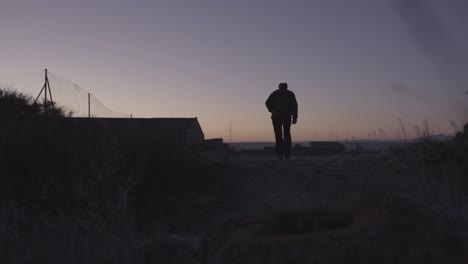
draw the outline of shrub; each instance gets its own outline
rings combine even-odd
[[[61,251],[52,249],[72,241],[66,239],[67,234],[57,234],[54,238],[54,229],[73,234],[79,233],[83,237],[93,237],[100,240],[103,247],[113,251],[110,241],[123,232],[130,236],[136,236],[136,230],[145,231],[155,222],[168,221],[176,223],[174,219],[178,218],[180,223],[189,221],[189,219],[177,216],[180,209],[193,205],[193,195],[219,195],[222,191],[217,176],[219,169],[202,165],[202,161],[191,152],[183,147],[160,142],[152,138],[123,138],[88,123],[77,123],[72,121],[71,115],[53,103],[44,104],[36,103],[31,98],[13,91],[0,90],[0,217],[3,211],[5,216],[0,222],[0,236],[5,238],[6,244],[0,244],[0,262],[16,261],[18,256],[48,255],[42,252],[47,248],[52,252]],[[46,241],[34,252],[34,241]]]

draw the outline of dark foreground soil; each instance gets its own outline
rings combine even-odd
[[[267,157],[233,155],[228,157],[224,156],[207,155],[207,160],[214,163],[224,160],[226,167],[224,178],[231,185],[224,201],[217,201],[219,206],[209,209],[204,213],[210,215],[195,233],[170,234],[178,246],[166,252],[167,261],[176,263],[467,263],[468,259],[465,253],[465,208],[454,190],[426,180],[428,174],[440,174],[440,168],[421,165],[408,156],[385,153],[363,153],[326,156],[295,157],[290,160],[280,161]],[[209,201],[210,197],[198,197],[199,202]]]

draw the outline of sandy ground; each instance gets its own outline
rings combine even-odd
[[[346,153],[341,155],[296,157],[281,161],[274,158],[242,155],[224,156],[210,156],[211,162],[227,162],[226,179],[231,183],[227,201],[212,213],[212,223],[200,242],[197,253],[203,263],[346,263],[351,257],[359,263],[443,263],[465,263],[466,258],[461,240],[448,229],[434,221],[433,210],[428,208],[429,202],[417,196],[414,187],[420,185],[418,167],[410,165],[396,155],[389,153],[364,153],[356,154]]]
[[[280,161],[272,157],[238,156],[232,157],[228,163],[230,168],[229,177],[233,178],[232,193],[236,202],[236,214],[245,214],[256,213],[260,211],[268,211],[313,209],[346,205],[356,200],[361,199],[360,195],[364,190],[366,193],[378,191],[378,188],[388,187],[389,178],[397,177],[402,172],[397,170],[396,161],[392,161],[391,155],[383,153],[373,153],[371,154],[346,154],[326,156],[315,156],[293,157],[289,160]]]

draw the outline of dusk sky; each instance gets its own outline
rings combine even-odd
[[[369,133],[381,129],[390,137],[395,137],[400,117],[411,132],[426,116],[434,133],[453,133],[452,120],[461,127],[468,119],[468,17],[468,3],[464,0],[306,0],[302,1],[252,0],[174,0],[160,1],[82,0],[78,1],[56,0],[2,0],[0,4],[0,75],[18,74],[47,68],[57,76],[72,81],[90,92],[112,109],[139,117],[198,117],[207,138],[224,137],[227,141],[229,124],[233,123],[233,141],[274,141],[270,116],[265,106],[266,97],[282,82],[287,82],[297,98],[299,105],[299,123],[292,128],[293,140],[327,140],[331,131],[342,138],[367,138]]]

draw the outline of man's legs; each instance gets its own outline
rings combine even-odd
[[[276,150],[276,155],[281,159],[283,159],[283,145],[282,124],[282,120],[278,118],[279,119],[274,118],[276,119],[272,119],[274,129],[276,144],[275,146]]]
[[[283,119],[282,125],[283,123],[284,134],[283,151],[286,159],[290,158],[292,140],[291,139],[290,129],[291,127],[291,117]]]

